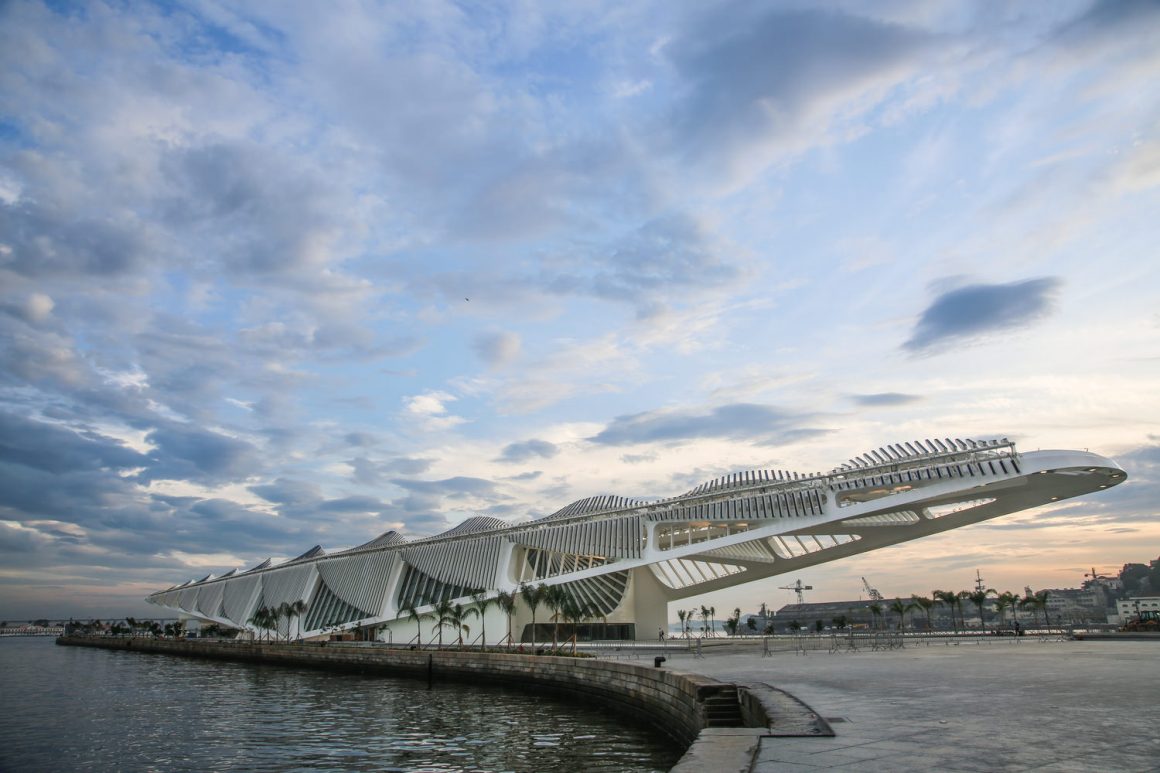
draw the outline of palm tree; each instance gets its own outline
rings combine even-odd
[[[731,618],[732,624],[730,634],[736,636],[740,625],[741,609],[738,607],[733,610],[733,614]],[[728,621],[725,625],[729,626]]]
[[[943,591],[936,589],[931,591],[931,595],[930,597],[933,602],[936,607],[944,602],[943,595]]]
[[[1034,593],[1037,600],[1037,606],[1043,613],[1045,626],[1049,625],[1049,621],[1047,613],[1047,601],[1050,593],[1046,590],[1041,590]]]
[[[301,599],[298,599],[288,605],[287,610],[288,623],[287,628],[287,637],[289,640],[289,623],[291,619],[301,617],[307,609],[307,603]],[[302,634],[300,630],[298,634]]]
[[[465,621],[468,616],[473,615],[479,615],[478,609],[471,607],[465,607],[460,603],[456,603],[451,607],[450,616],[450,621],[458,636],[457,644],[460,650],[463,646],[463,639],[464,633],[470,635],[470,629]]]
[[[903,602],[900,598],[890,603],[889,610],[899,615],[898,626],[899,632],[903,629],[905,621],[905,614],[909,611],[917,607],[913,602]]]
[[[271,610],[275,627],[275,640],[281,637],[281,622],[282,618],[288,615],[289,604],[286,602],[282,602],[278,606],[270,608]]]
[[[562,613],[566,621],[570,622],[572,627],[572,633],[571,640],[572,646],[571,653],[575,655],[577,643],[577,624],[590,615],[589,607],[585,601],[567,595],[562,608]]]
[[[288,643],[290,636],[290,623],[293,618],[301,613],[305,608],[305,603],[300,600],[296,600],[293,604],[286,602],[282,602],[278,607],[273,610],[274,616],[275,626],[280,627],[280,621],[284,618],[286,621],[285,638]]]
[[[879,603],[875,602],[870,604],[867,608],[871,613],[875,629],[878,629],[878,620],[883,614],[882,606]]]
[[[928,631],[933,630],[932,614],[932,610],[936,602],[933,599],[917,595],[911,595],[912,603],[915,608],[924,610],[926,616],[928,625]]]
[[[485,621],[486,612],[489,607],[497,603],[497,599],[489,596],[483,590],[470,594],[481,622],[481,650],[485,650],[487,643]]]
[[[1048,624],[1046,608],[1048,596],[1048,591],[1042,590],[1032,594],[1028,594],[1025,598],[1020,601],[1020,606],[1034,610],[1042,610],[1044,617],[1044,627]]]
[[[1000,616],[1000,627],[1005,626],[1005,615],[1007,609],[1013,609],[1018,602],[1018,596],[1010,591],[1005,591],[997,595],[995,603],[995,607]]]
[[[990,589],[984,590],[980,589],[972,592],[965,592],[963,597],[973,602],[977,607],[979,612],[981,629],[985,631],[985,606],[988,596],[993,594],[998,595],[997,591]]]
[[[956,634],[958,633],[958,627],[957,620],[955,616],[955,607],[960,604],[958,594],[953,591],[934,590],[933,597],[940,603],[946,604],[950,609],[952,620],[952,625]]]
[[[1007,621],[1007,611],[1010,607],[1010,602],[1007,598],[1008,591],[1002,591],[1004,592],[995,594],[995,612],[999,614],[999,627],[1002,628]]]
[[[691,632],[691,627],[693,624],[694,619],[697,613],[697,609],[691,609],[687,611],[687,621],[686,636]]]
[[[553,612],[552,618],[553,622],[553,651],[558,650],[558,630],[561,611],[569,596],[562,586],[558,585],[549,586],[545,594],[544,602]]]
[[[419,612],[413,602],[404,607],[403,611],[417,625],[417,645],[420,649],[423,647],[421,637],[422,632],[421,625],[421,621],[426,615]]]
[[[536,615],[536,611],[539,605],[544,602],[547,585],[541,584],[539,585],[525,585],[521,587],[520,594],[530,610],[532,619],[531,634],[531,640],[532,650],[535,651]]]
[[[267,631],[267,641],[269,637],[269,632],[277,627],[277,616],[274,610],[264,606],[255,611],[248,621],[248,623],[258,629],[259,633],[263,630]],[[176,624],[166,624],[166,631],[167,635],[176,635],[177,628]]]
[[[512,643],[512,621],[518,598],[517,592],[511,592],[501,591],[496,594],[495,600],[496,604],[507,617],[507,636],[509,648]]]
[[[957,593],[957,601],[961,626],[964,632],[967,630],[963,608],[963,601],[971,599],[971,591],[964,590]]]
[[[714,605],[709,607],[710,621],[710,635],[716,636],[715,627],[715,614],[716,610]]]
[[[687,612],[681,608],[677,613],[681,626],[683,634],[687,634],[685,620],[686,622]]]
[[[703,635],[707,635],[708,627],[707,629],[710,611],[707,606],[702,605],[701,608],[700,613],[702,621],[702,629]]]
[[[445,626],[451,624],[454,608],[449,599],[444,599],[433,605],[432,614],[436,619],[436,623],[432,630],[438,632],[438,647],[443,648],[443,630]]]
[[[1005,612],[1007,608],[1007,604],[1004,593],[997,592],[995,598],[994,606],[998,619],[996,626],[996,631],[1002,628],[1005,621]]]

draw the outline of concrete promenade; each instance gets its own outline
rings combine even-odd
[[[706,646],[703,658],[696,659],[679,643],[669,644],[667,668],[744,684],[768,684],[793,694],[830,722],[835,737],[761,737],[747,741],[757,749],[749,771],[836,771],[1160,771],[1160,723],[1156,720],[1160,697],[1160,641],[1117,641],[1103,642],[994,638],[958,643],[908,644],[900,649],[830,654],[824,649],[801,654],[783,650],[762,658],[760,645]],[[718,773],[739,768],[717,767]]]

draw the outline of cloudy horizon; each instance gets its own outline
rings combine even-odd
[[[1102,571],[1160,556],[1159,280],[1154,217],[1160,206],[1160,7],[1150,2],[1066,2],[998,7],[966,2],[572,3],[493,7],[447,2],[306,4],[97,2],[62,4],[18,0],[0,6],[0,618],[152,615],[146,594],[207,574],[364,542],[391,528],[413,537],[436,534],[477,513],[519,523],[592,495],[667,498],[720,475],[751,469],[828,470],[874,447],[928,437],[1010,437],[1022,448],[1089,448],[1124,465],[1129,482],[1113,490],[804,571],[815,600],[857,598],[864,574],[887,596],[973,586],[976,569],[998,589],[1076,587],[1093,564]],[[710,595],[717,609],[788,603],[795,574]]]

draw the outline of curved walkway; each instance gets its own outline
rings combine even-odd
[[[915,645],[893,650],[835,654],[817,650],[804,655],[785,650],[763,658],[760,644],[705,647],[703,658],[696,659],[680,644],[669,645],[666,667],[740,683],[763,683],[785,690],[805,702],[830,723],[835,737],[761,737],[752,771],[967,771],[1160,771],[1160,733],[1156,720],[1157,697],[1160,693],[1160,642],[1138,641],[1099,642],[1020,639],[988,639],[949,644]]]

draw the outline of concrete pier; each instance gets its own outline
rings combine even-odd
[[[631,663],[585,658],[470,651],[410,649],[368,644],[332,642],[320,643],[250,643],[210,640],[180,640],[137,637],[72,636],[58,638],[57,644],[189,657],[217,659],[299,667],[334,669],[415,678],[500,683],[594,701],[646,721],[685,746],[692,744],[704,728],[720,725],[719,713],[731,709],[736,725],[748,721],[761,726],[768,722],[759,701],[747,700],[742,708],[736,686],[710,677]]]

